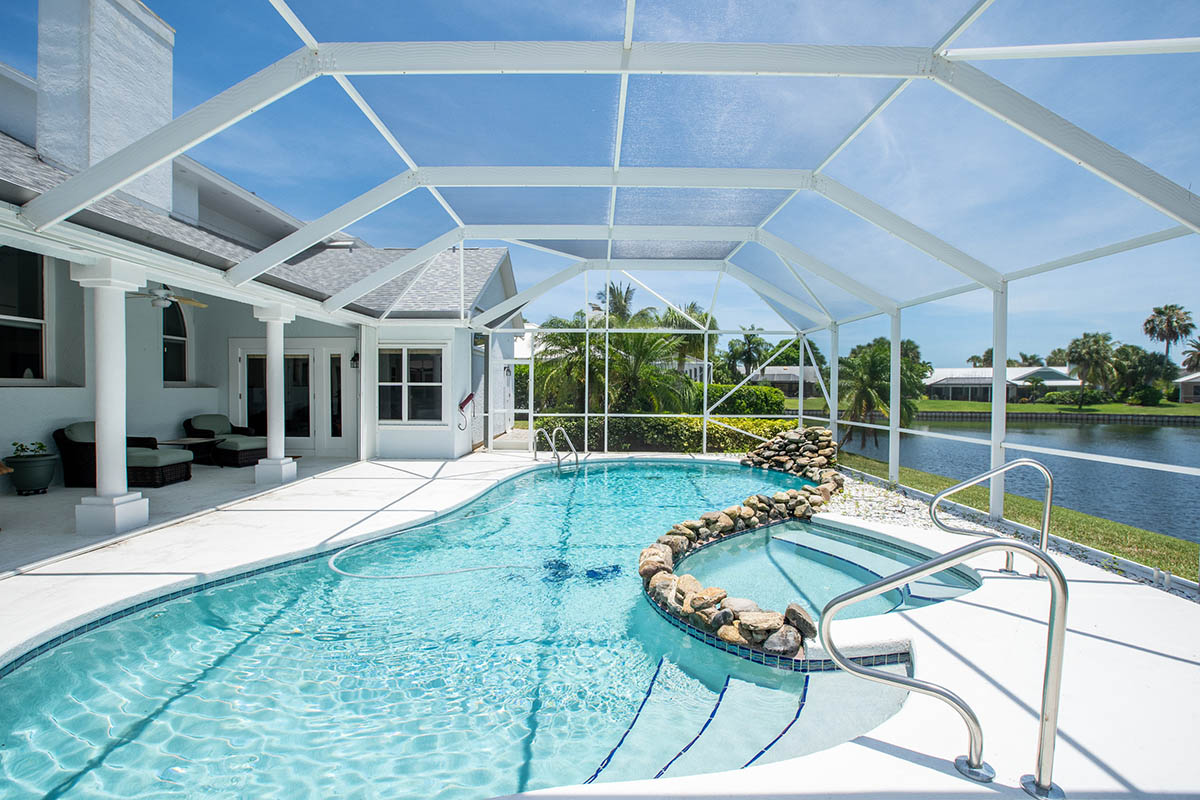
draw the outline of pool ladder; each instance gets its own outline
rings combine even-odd
[[[1040,547],[1006,537],[994,536],[982,539],[833,598],[824,608],[820,618],[819,633],[822,644],[835,664],[847,672],[867,680],[912,691],[938,699],[952,707],[964,721],[969,735],[968,754],[955,759],[955,768],[965,776],[978,782],[991,782],[996,772],[982,759],[983,737],[980,722],[967,703],[950,690],[929,682],[862,666],[848,659],[832,641],[831,628],[836,614],[852,604],[890,591],[988,552],[1003,550],[1006,554],[1006,570],[1012,572],[1012,554],[1020,552],[1038,564],[1038,576],[1048,578],[1051,591],[1037,759],[1034,773],[1022,776],[1021,785],[1026,793],[1040,800],[1056,800],[1065,796],[1061,788],[1052,782],[1065,641],[1068,588],[1066,579],[1058,565],[1046,552],[1053,485],[1052,475],[1044,465],[1030,459],[1020,459],[984,473],[939,493],[931,503],[930,514],[934,523],[943,530],[976,535],[975,531],[954,528],[941,522],[937,515],[937,506],[942,499],[962,489],[1018,466],[1033,466],[1046,477],[1047,490]]]
[[[556,468],[560,470],[564,454],[559,451],[555,443],[559,432],[561,432],[564,440],[574,458],[575,467],[579,466],[579,457],[578,452],[563,426],[558,426],[548,435],[543,427],[536,430],[534,440],[534,459],[537,460],[537,435],[541,434],[548,444],[551,452],[555,458],[556,462]]]
[[[935,526],[947,532],[979,536],[988,535],[970,529],[952,526],[942,521],[937,512],[939,504],[948,497],[991,478],[1019,467],[1030,467],[1041,473],[1045,479],[1046,488],[1039,542],[1039,547],[1044,552],[1048,551],[1050,516],[1054,490],[1054,480],[1051,472],[1045,465],[1033,459],[1022,457],[968,479],[944,490],[936,495],[930,503],[930,517]],[[1006,551],[1005,572],[1014,573],[1013,558],[1013,551]],[[1039,568],[1038,577],[1046,577]]]

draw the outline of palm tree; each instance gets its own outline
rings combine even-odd
[[[972,355],[965,360],[973,367],[979,367],[984,366],[984,357],[980,355]],[[988,362],[987,366],[990,366],[990,358],[987,358]]]
[[[1169,349],[1172,344],[1186,339],[1196,329],[1190,313],[1177,304],[1168,304],[1163,306],[1154,308],[1151,315],[1144,321],[1143,328],[1145,334],[1152,340],[1164,342],[1166,347],[1164,353],[1169,359]]]
[[[1112,384],[1117,376],[1113,364],[1114,356],[1112,334],[1095,332],[1083,334],[1070,343],[1066,352],[1068,361],[1072,364],[1071,374],[1079,376],[1081,383],[1078,398],[1078,408],[1082,408],[1083,404],[1084,390],[1089,382],[1094,387]]]
[[[657,324],[661,327],[683,330],[695,328],[694,324],[686,318],[689,317],[705,326],[705,330],[719,328],[716,319],[711,316],[694,300],[682,308],[683,314],[670,307],[658,317]],[[682,372],[687,358],[703,360],[705,356],[704,336],[687,334],[678,336],[678,343],[675,353],[678,370]],[[718,336],[709,334],[707,355],[710,362],[715,356]]]
[[[1019,355],[1019,364],[1016,366],[1025,367],[1045,366],[1045,361],[1039,355],[1020,352]]]
[[[1192,339],[1186,342],[1182,363],[1183,368],[1188,372],[1193,372],[1200,371],[1200,339]]]
[[[1068,362],[1066,350],[1063,348],[1053,348],[1045,360],[1046,365],[1066,366]]]
[[[689,411],[694,404],[696,384],[680,372],[662,368],[662,364],[669,361],[678,347],[677,336],[648,333],[611,334],[610,340],[608,389],[610,408],[618,413],[680,413]]]
[[[858,355],[842,358],[839,366],[840,384],[847,402],[847,418],[853,421],[866,421],[872,413],[878,411],[890,418],[893,411],[887,406],[890,395],[890,347],[883,344],[877,344],[859,351]],[[900,426],[908,427],[917,414],[917,399],[923,394],[923,381],[929,367],[922,362],[901,358],[901,387]],[[853,436],[853,428],[847,425],[847,430],[842,440],[842,445]],[[866,443],[866,428],[859,428],[862,446]],[[874,443],[878,443],[878,429],[871,429]]]
[[[740,352],[741,356],[740,360],[745,368],[745,374],[750,375],[757,366],[763,362],[771,351],[771,345],[764,339],[752,331],[761,330],[752,325],[748,328],[743,328],[744,332],[740,341],[733,340],[741,345]],[[731,342],[731,349],[735,343]]]

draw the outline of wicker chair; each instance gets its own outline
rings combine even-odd
[[[186,450],[159,450],[154,437],[127,437],[127,484],[132,487],[158,487],[191,479],[192,454]],[[94,422],[78,422],[52,432],[63,464],[64,485],[68,487],[96,487],[96,456],[94,430]]]
[[[222,439],[217,444],[213,452],[214,462],[221,466],[243,467],[255,464],[261,459],[266,457],[267,450],[265,437],[256,437],[252,428],[233,426],[227,416],[216,414],[204,414],[183,420],[183,427],[189,437]]]

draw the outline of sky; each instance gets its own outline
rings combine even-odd
[[[929,82],[916,81],[825,169],[828,175],[1004,273],[1176,225],[1174,221],[972,105]],[[813,168],[894,84],[892,79],[632,76],[619,163],[629,165]],[[358,76],[354,84],[420,165],[612,165],[619,81],[615,76],[504,76]],[[302,220],[313,219],[406,168],[330,77],[320,78],[194,148],[189,154]],[[1200,54],[979,62],[978,67],[1188,189],[1200,185]],[[1084,331],[1109,331],[1119,341],[1159,348],[1142,334],[1141,324],[1154,306],[1178,302],[1200,318],[1200,236],[1191,236],[1010,283],[1009,351],[1045,354]],[[970,6],[969,0],[773,0],[769,2],[641,0],[636,5],[634,40],[783,42],[931,46]],[[292,8],[320,40],[616,40],[622,36],[623,1],[415,0],[406,3],[294,0]],[[173,111],[178,115],[299,47],[299,41],[266,0],[146,0],[176,31]],[[964,276],[817,195],[801,191],[771,220],[766,229],[895,300],[908,300],[966,283]],[[1200,3],[1193,0],[997,0],[953,46],[968,47],[1200,35]],[[617,223],[757,225],[788,193],[631,189],[617,192]],[[454,189],[444,195],[466,222],[605,223],[608,189]],[[956,366],[991,345],[991,296],[982,289],[903,311],[902,332],[937,366]],[[424,190],[407,195],[348,229],[377,246],[417,247],[455,224]],[[0,2],[0,61],[36,76],[36,0]],[[713,312],[722,326],[788,330],[788,324],[748,288],[726,275]],[[644,272],[633,275],[676,304],[712,304],[715,276],[710,273]],[[526,308],[527,320],[575,311],[604,283],[601,272],[563,284]],[[752,243],[732,259],[812,306],[812,298],[773,254]],[[518,286],[525,289],[572,263],[569,259],[521,246],[510,247]],[[820,278],[799,270],[809,289],[838,319],[865,312],[866,304]],[[889,331],[886,317],[844,325],[841,350]],[[637,305],[663,305],[639,286]],[[637,255],[642,244],[621,243],[614,250]],[[715,243],[690,250],[701,255],[728,247]],[[803,328],[813,323],[788,313],[789,321]],[[825,334],[813,337],[827,351]]]

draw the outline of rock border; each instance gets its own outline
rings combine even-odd
[[[804,660],[805,641],[817,637],[817,624],[802,605],[791,602],[783,612],[763,609],[750,599],[730,597],[721,587],[704,587],[692,574],[675,574],[675,567],[697,551],[726,538],[790,520],[808,520],[844,487],[844,475],[826,465],[836,462],[836,445],[828,428],[812,427],[785,431],[754,449],[741,461],[742,465],[781,471],[814,481],[817,485],[753,495],[740,504],[702,514],[699,519],[678,523],[639,554],[638,572],[647,598],[669,617],[696,631],[698,639],[713,635],[727,645],[783,660]]]

